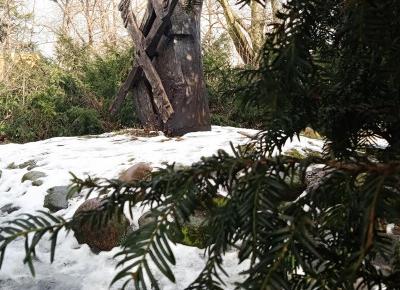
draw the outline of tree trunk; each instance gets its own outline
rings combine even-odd
[[[143,77],[133,89],[133,95],[138,111],[139,117],[145,127],[164,131],[167,135],[176,136],[195,131],[206,131],[211,129],[207,95],[202,66],[200,39],[200,26],[201,2],[194,1],[193,7],[187,7],[186,0],[179,0],[171,17],[171,24],[162,37],[157,47],[156,54],[152,62],[172,106],[173,112],[169,118],[163,121],[158,110],[151,84]],[[141,27],[146,26],[145,22],[152,21],[149,11],[145,16]],[[143,29],[144,37],[149,32]]]
[[[252,45],[246,36],[246,30],[251,30],[251,27],[247,27],[243,22],[240,16],[235,13],[229,4],[228,0],[218,0],[222,7],[224,12],[225,20],[226,18],[227,28],[228,32],[232,39],[234,45],[239,55],[242,59],[245,64],[249,64],[253,63],[254,57],[254,53]]]
[[[263,44],[265,37],[264,33],[264,29],[266,24],[265,18],[266,14],[264,6],[258,2],[254,0],[251,0],[250,6],[251,8],[251,19],[250,38],[251,38],[254,55],[254,59],[257,57]]]
[[[282,9],[282,5],[280,1],[278,0],[271,0],[271,5],[272,9],[273,19],[274,22],[278,21],[277,17],[276,16],[277,12]]]

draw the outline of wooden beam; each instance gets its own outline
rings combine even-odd
[[[152,63],[152,62],[148,55],[144,46],[145,40],[146,39],[141,31],[138,26],[134,15],[130,9],[130,6],[125,6],[121,12],[124,20],[124,23],[128,30],[133,40],[136,45],[136,51],[137,61],[144,73],[152,88],[153,98],[155,104],[158,111],[163,122],[166,123],[167,121],[174,112],[174,111],[166,93],[160,78]]]
[[[149,8],[141,24],[140,29],[146,37],[144,43],[144,47],[147,54],[151,59],[156,55],[156,50],[159,42],[166,29],[170,23],[170,18],[177,4],[178,0],[164,0],[162,5],[156,0],[152,0],[153,6]],[[113,115],[117,113],[122,105],[130,89],[134,87],[143,76],[143,72],[140,66],[135,63],[126,80],[120,87],[116,97],[110,107],[110,113]],[[122,0],[119,6],[120,11],[129,8],[130,0]],[[157,16],[155,10],[159,11]]]
[[[131,88],[135,85],[137,84],[141,77],[143,77],[142,70],[135,62],[135,64],[133,68],[129,73],[126,79],[122,85],[120,86],[117,94],[114,100],[109,109],[111,115],[115,115],[120,109],[124,101],[126,96]]]

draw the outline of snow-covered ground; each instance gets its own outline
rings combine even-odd
[[[43,203],[46,190],[54,186],[70,184],[70,171],[82,178],[88,175],[95,177],[116,178],[120,172],[138,162],[149,162],[154,167],[160,167],[167,162],[175,162],[188,165],[199,160],[201,156],[210,156],[220,149],[231,151],[229,143],[244,144],[249,140],[243,133],[253,135],[257,131],[248,129],[213,126],[211,132],[190,133],[180,138],[169,139],[162,135],[153,137],[134,137],[129,134],[118,134],[110,133],[96,136],[82,137],[68,137],[54,138],[33,143],[0,145],[0,169],[2,173],[0,180],[0,208],[11,203],[21,209],[8,214],[0,214],[0,224],[22,213],[33,213],[37,210],[44,210]],[[0,289],[17,290],[101,290],[109,288],[109,284],[116,272],[115,267],[116,261],[112,258],[118,249],[96,255],[92,253],[86,245],[79,245],[72,234],[59,236],[55,262],[50,265],[49,260],[50,243],[44,239],[37,248],[38,259],[35,264],[36,278],[31,277],[28,267],[22,263],[24,255],[24,245],[22,239],[9,246],[0,274]],[[204,250],[180,245],[173,246],[177,262],[174,271],[177,283],[173,284],[161,275],[156,277],[161,283],[163,290],[182,290],[195,279],[205,264]],[[30,181],[20,182],[27,169],[6,169],[10,163],[20,164],[30,160],[35,160],[38,167],[32,170],[38,170],[47,174],[42,185],[34,187]],[[233,282],[240,280],[240,272],[249,265],[238,265],[235,251],[225,254],[225,268],[231,275],[227,280],[227,289],[234,289]],[[285,146],[285,151],[295,147],[300,151],[305,148],[320,151],[322,147],[322,141],[302,137]],[[66,218],[71,217],[79,205],[84,201],[84,197],[77,197],[69,200],[69,207],[56,213]],[[137,227],[137,221],[144,209],[135,208],[132,227]],[[118,285],[112,288],[118,290]]]

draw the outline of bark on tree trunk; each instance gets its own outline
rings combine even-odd
[[[171,17],[171,24],[162,37],[157,48],[157,53],[153,60],[153,65],[158,74],[173,109],[174,113],[164,123],[157,111],[151,86],[145,78],[141,78],[139,82],[133,89],[133,95],[138,111],[138,115],[144,126],[151,129],[163,130],[167,135],[176,136],[195,131],[206,131],[211,129],[207,95],[202,66],[200,39],[200,25],[201,3],[195,2],[194,7],[186,7],[187,0],[179,0]],[[148,19],[144,19],[144,23],[150,19],[151,15],[147,14]],[[145,35],[147,31],[143,31]]]

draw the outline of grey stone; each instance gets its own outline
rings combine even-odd
[[[27,170],[30,171],[35,168],[37,167],[36,163],[35,165],[31,165],[27,167]]]
[[[11,203],[9,203],[0,208],[0,212],[9,214],[20,209],[20,208],[21,207],[15,206]]]
[[[29,160],[27,161],[22,163],[18,165],[14,162],[10,163],[7,167],[7,169],[18,169],[28,168],[26,169],[31,170],[36,167],[37,167],[36,161],[34,160]]]
[[[181,163],[175,163],[174,165],[174,169],[173,167],[174,171],[176,171],[185,170],[191,168],[191,166],[190,165],[186,165]]]
[[[41,186],[43,183],[43,181],[41,180],[36,180],[32,182],[32,186]]]
[[[0,180],[2,176],[2,170],[0,170]]]
[[[14,163],[16,162],[13,162],[9,164],[6,168],[7,169],[16,169],[19,167]]]
[[[30,171],[23,175],[21,182],[28,180],[32,181],[32,182],[37,180],[39,179],[47,176],[46,174],[40,171]]]
[[[315,167],[310,170],[306,172],[305,178],[305,182],[307,186],[308,189],[314,189],[321,185],[323,179],[327,177],[332,171],[331,169],[326,169],[323,167]]]
[[[53,212],[55,212],[59,210],[68,208],[68,199],[75,196],[77,192],[76,189],[72,189],[68,186],[57,186],[50,188],[47,190],[48,194],[45,197],[43,206]]]
[[[190,216],[189,221],[187,224],[192,227],[199,227],[203,225],[206,220],[207,216],[207,212],[200,210],[195,210],[195,212],[194,214]]]
[[[18,165],[18,168],[22,169],[27,167],[28,170],[30,170],[34,168],[35,167],[37,167],[36,162],[35,160],[29,160],[27,161],[22,163]]]
[[[146,211],[138,220],[138,224],[140,229],[148,224],[155,222],[155,218],[152,215],[151,211]]]

